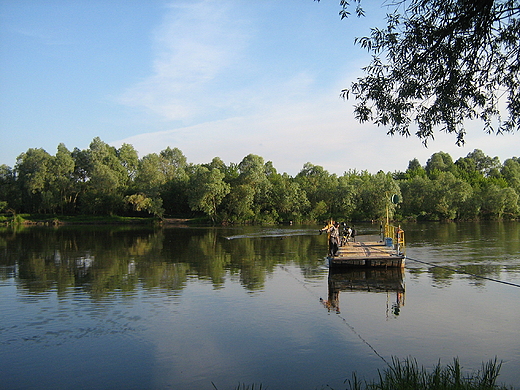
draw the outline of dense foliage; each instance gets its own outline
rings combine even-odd
[[[386,28],[372,28],[370,36],[357,38],[356,42],[372,54],[373,60],[363,69],[366,74],[342,92],[344,96],[353,95],[358,103],[355,109],[356,116],[362,122],[369,121],[388,128],[390,134],[409,135],[411,128],[424,142],[433,138],[435,129],[455,134],[457,144],[463,144],[468,120],[481,120],[487,133],[516,132],[520,127],[520,50],[520,2],[516,0],[481,0],[477,1],[459,0],[399,0],[391,3],[384,2],[388,9]],[[350,1],[341,0],[341,18],[349,16]],[[353,0],[358,17],[364,15],[362,0]]]
[[[328,172],[322,167],[307,162],[295,177],[278,173],[273,164],[254,154],[247,155],[241,162],[227,165],[218,157],[205,164],[190,164],[179,149],[168,147],[159,153],[152,153],[140,158],[132,145],[124,144],[118,149],[95,137],[88,149],[69,151],[62,143],[53,156],[42,149],[29,149],[18,157],[15,167],[0,166],[0,209],[10,214],[33,213],[71,215],[99,215],[203,217],[218,223],[265,223],[321,221],[331,218],[349,220],[383,220],[388,215],[392,219],[435,220],[517,219],[520,215],[520,158],[512,157],[502,164],[497,157],[491,158],[478,149],[454,162],[450,155],[442,152],[434,153],[423,167],[417,159],[410,161],[406,171],[391,173],[348,170],[340,176]],[[391,197],[401,199],[397,205],[392,202]]]

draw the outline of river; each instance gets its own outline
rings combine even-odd
[[[372,379],[394,359],[413,358],[426,368],[452,363],[456,356],[467,374],[480,369],[482,363],[496,358],[503,363],[498,381],[520,389],[520,222],[485,222],[479,223],[410,223],[401,225],[405,229],[407,262],[404,272],[361,271],[329,275],[326,260],[326,236],[318,234],[318,226],[246,227],[170,227],[159,229],[127,226],[73,227],[34,227],[17,230],[0,229],[0,376],[2,389],[234,389],[241,384],[273,389],[345,389],[353,371],[361,378]],[[358,235],[379,233],[379,225],[357,224]]]

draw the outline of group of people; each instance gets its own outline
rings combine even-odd
[[[320,230],[320,234],[323,232],[327,232],[329,235],[329,257],[337,256],[340,247],[348,243],[351,238],[354,243],[356,232],[354,228],[349,226],[344,222],[340,223],[331,221],[329,224]]]

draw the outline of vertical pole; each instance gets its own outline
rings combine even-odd
[[[400,232],[401,228],[400,230],[400,225],[398,225],[397,232],[397,239],[396,254],[399,255],[400,249],[400,234],[401,234]]]
[[[388,199],[385,200],[386,212],[386,220],[385,231],[385,235],[384,239],[386,239],[387,234],[389,230],[389,216],[388,203]],[[385,195],[388,197],[388,194]]]

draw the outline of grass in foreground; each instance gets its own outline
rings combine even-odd
[[[461,368],[458,358],[454,359],[453,364],[449,364],[443,368],[439,362],[433,370],[429,371],[422,367],[419,368],[416,359],[409,358],[401,361],[396,358],[392,358],[392,364],[381,372],[379,370],[379,379],[371,382],[361,381],[356,377],[355,373],[352,374],[352,380],[347,380],[349,390],[461,390],[502,390],[513,389],[496,383],[502,363],[495,359],[483,364],[481,370],[469,375],[464,375]]]
[[[387,368],[379,372],[379,378],[371,382],[358,379],[355,373],[352,374],[352,380],[346,380],[347,390],[509,390],[514,388],[496,384],[501,365],[496,359],[482,364],[482,369],[476,372],[464,376],[458,358],[454,359],[453,363],[442,368],[440,361],[433,370],[429,371],[423,367],[419,368],[416,360],[412,358],[401,360],[392,357],[392,364]],[[251,385],[239,384],[234,390],[268,390],[261,385]],[[329,385],[324,388],[334,390]],[[214,390],[220,390],[213,384]]]

